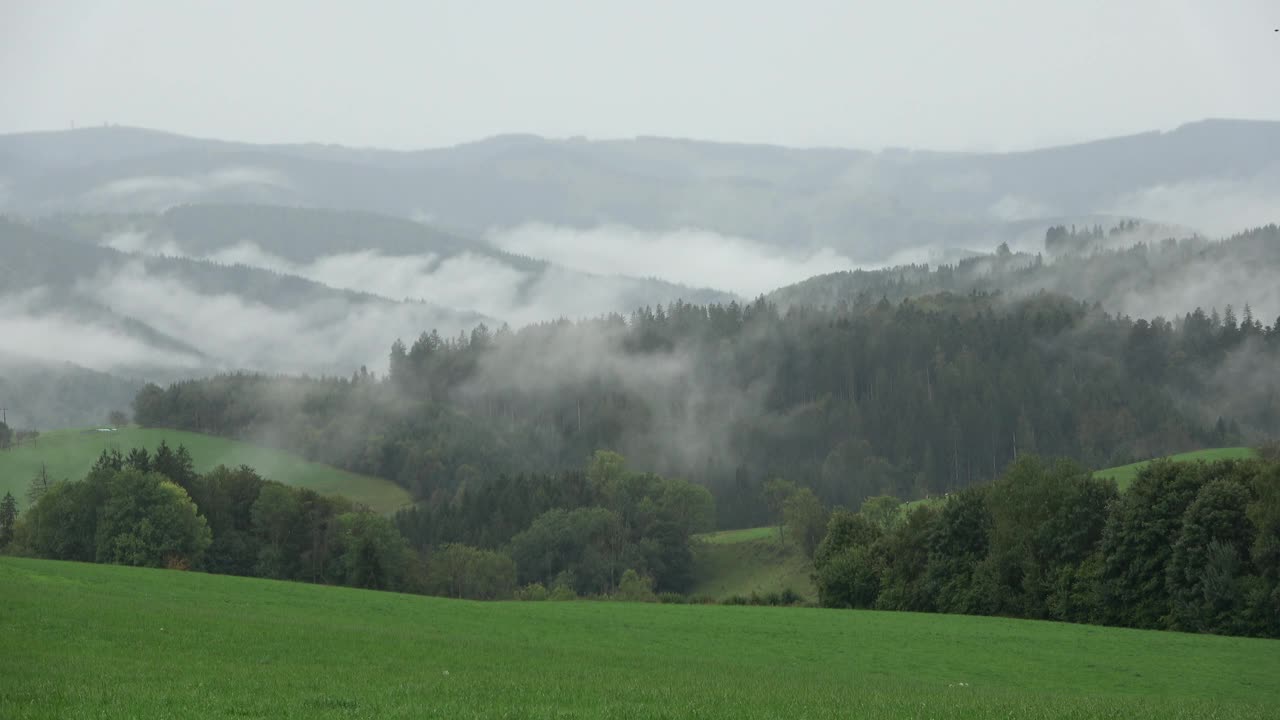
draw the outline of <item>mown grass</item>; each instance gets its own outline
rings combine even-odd
[[[782,608],[621,604],[598,602],[488,604],[190,573],[5,558],[0,561],[0,716],[8,720],[36,718],[682,718],[1273,718],[1280,703],[1280,642],[973,617]]]
[[[352,473],[321,464],[309,462],[289,453],[208,435],[174,430],[130,427],[111,432],[100,432],[95,429],[79,430],[61,430],[44,433],[34,440],[0,452],[0,494],[11,491],[22,507],[26,505],[26,494],[31,480],[44,465],[53,479],[80,479],[86,474],[103,450],[113,448],[126,452],[135,447],[145,447],[151,452],[164,440],[173,448],[183,444],[192,455],[198,472],[205,472],[222,463],[229,466],[250,465],[265,477],[287,484],[310,488],[320,493],[343,495],[381,512],[391,512],[412,501],[405,490],[386,480]]]
[[[1166,459],[1174,461],[1201,461],[1210,462],[1219,460],[1252,458],[1256,456],[1256,451],[1247,447],[1229,447],[1200,450],[1170,456]],[[1149,464],[1153,460],[1148,460],[1126,465],[1100,470],[1094,472],[1095,477],[1109,478],[1115,480],[1118,487],[1122,490],[1128,487],[1133,481],[1142,468]]]

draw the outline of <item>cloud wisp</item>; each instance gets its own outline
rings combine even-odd
[[[497,248],[507,252],[541,258],[571,269],[598,274],[622,274],[639,277],[655,277],[689,286],[719,288],[744,297],[752,297],[818,274],[853,268],[854,262],[828,248],[805,254],[790,254],[783,250],[746,239],[698,229],[685,229],[668,232],[650,232],[620,225],[606,225],[585,229],[530,223],[513,228],[491,231],[488,239]]]

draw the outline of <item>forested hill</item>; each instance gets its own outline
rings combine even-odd
[[[1105,229],[1100,226],[1085,228],[1050,227],[1046,232],[1044,253],[1035,254],[1001,251],[937,266],[910,265],[880,270],[857,270],[816,276],[773,292],[768,298],[781,305],[829,305],[886,298],[892,301],[940,292],[998,291],[1021,297],[1045,290],[1101,304],[1109,310],[1138,317],[1175,316],[1197,307],[1222,311],[1229,305],[1242,312],[1246,304],[1268,322],[1280,314],[1280,254],[1280,228],[1273,224],[1245,231],[1219,241],[1175,235],[1176,230],[1125,221]]]
[[[1097,468],[1202,446],[1244,443],[1275,433],[1280,422],[1280,382],[1273,371],[1280,356],[1280,327],[1197,311],[1171,321],[1118,318],[1088,304],[1045,294],[1016,301],[977,292],[962,296],[944,294],[896,303],[865,299],[826,309],[797,308],[784,312],[762,299],[747,305],[670,305],[578,323],[549,323],[494,335],[483,329],[452,340],[432,333],[390,349],[390,376],[317,379],[234,375],[144,389],[135,402],[138,422],[272,442],[313,459],[396,481],[420,498],[446,504],[464,486],[506,475],[577,468],[597,448],[621,451],[641,470],[686,477],[713,489],[721,527],[762,523],[767,513],[759,488],[776,475],[813,488],[829,503],[856,506],[866,496],[887,493],[909,498],[941,493],[993,477],[1019,454],[1060,455]]]

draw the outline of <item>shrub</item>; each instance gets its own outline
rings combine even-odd
[[[548,599],[552,601],[572,601],[579,598],[571,586],[565,585],[557,585],[551,592]]]
[[[640,574],[632,569],[628,569],[623,574],[618,588],[615,594],[615,599],[632,602],[653,602],[658,600],[653,591],[653,580],[649,576]]]
[[[549,597],[549,593],[545,586],[540,583],[535,582],[517,589],[514,594],[514,599],[521,601],[546,601]]]

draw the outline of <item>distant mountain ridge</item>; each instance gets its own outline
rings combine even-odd
[[[1183,197],[1213,183],[1218,197],[1245,188],[1251,193],[1248,214],[1226,224],[1233,229],[1263,223],[1272,198],[1280,198],[1280,121],[1204,120],[1174,129],[1016,153],[940,153],[906,150],[801,149],[644,137],[627,140],[552,140],[531,136],[503,136],[448,148],[414,151],[359,149],[317,144],[261,145],[197,139],[152,131],[115,127],[0,136],[0,175],[5,181],[4,209],[25,214],[76,211],[162,210],[185,203],[243,202],[370,211],[406,217],[430,216],[434,224],[472,234],[532,222],[587,227],[613,222],[655,232],[695,227],[792,248],[831,247],[862,263],[879,260],[903,249],[925,245],[988,248],[1014,237],[1009,223],[1031,219],[1095,214],[1142,217],[1186,224],[1187,217],[1160,217],[1161,212],[1194,214],[1196,204]]]

